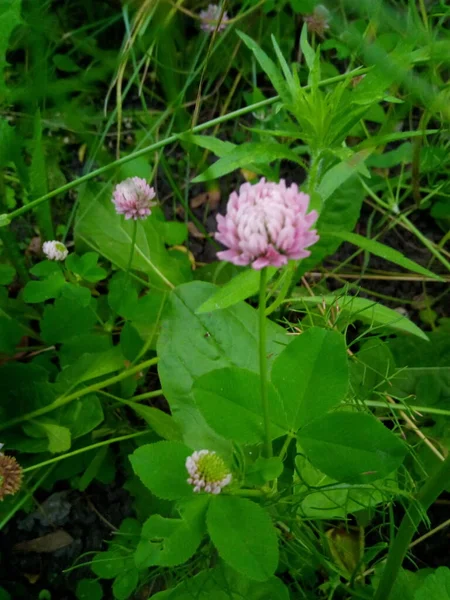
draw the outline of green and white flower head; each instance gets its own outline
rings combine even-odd
[[[203,491],[208,493],[219,494],[225,486],[231,482],[232,476],[222,458],[216,455],[215,451],[203,450],[195,452],[186,459],[186,468],[189,474],[188,483],[194,486],[194,492],[199,492]]]
[[[68,254],[68,250],[64,244],[60,242],[54,240],[52,241],[48,241],[43,244],[42,248],[44,253],[49,260],[62,261],[66,258]]]

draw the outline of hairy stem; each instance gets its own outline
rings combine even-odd
[[[266,301],[267,279],[267,266],[261,270],[260,281],[259,306],[259,361],[260,367],[261,399],[264,421],[265,435],[265,453],[268,458],[273,457],[273,452],[271,440],[270,423],[270,417],[268,393],[267,378],[267,352],[266,317]]]

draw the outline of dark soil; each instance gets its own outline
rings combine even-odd
[[[5,528],[0,539],[1,562],[0,567],[0,585],[9,591],[13,600],[26,599],[38,599],[42,590],[50,590],[52,600],[74,600],[76,584],[81,578],[93,576],[89,566],[78,568],[63,575],[63,571],[79,563],[90,562],[94,552],[106,549],[106,542],[112,539],[113,527],[118,528],[125,517],[133,516],[131,496],[117,483],[105,486],[94,482],[85,493],[65,489],[48,493],[41,491],[34,496],[39,506],[36,511],[28,515],[21,511]],[[73,542],[64,548],[51,552],[27,552],[18,550],[16,545],[62,530],[73,538]]]

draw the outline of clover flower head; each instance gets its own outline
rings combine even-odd
[[[155,190],[144,179],[137,177],[133,177],[127,179],[116,185],[113,194],[112,201],[118,214],[123,214],[126,220],[133,219],[146,219],[151,213],[151,208],[157,204],[151,201],[155,198]]]
[[[328,21],[329,17],[329,11],[325,6],[321,5],[317,5],[314,10],[312,14],[304,17],[304,21],[306,22],[309,33],[315,33],[320,36],[323,36],[325,31],[329,29],[329,25]]]
[[[49,260],[58,261],[64,261],[68,254],[68,250],[64,244],[55,240],[52,241],[48,241],[43,243],[42,249],[44,253]]]
[[[229,472],[223,460],[213,451],[205,450],[196,451],[186,459],[186,466],[189,476],[187,480],[189,484],[194,486],[194,492],[200,492],[202,491],[213,494],[219,494],[223,487],[227,486],[232,480],[232,476]]]
[[[311,228],[319,217],[316,211],[307,212],[309,205],[309,195],[299,191],[296,184],[287,186],[283,179],[279,183],[267,182],[263,178],[256,184],[244,183],[237,192],[231,194],[228,202],[226,215],[217,215],[218,230],[214,237],[229,249],[217,253],[218,258],[240,266],[250,265],[257,270],[270,266],[280,267],[286,264],[290,258],[296,260],[309,256],[311,251],[305,250],[319,240],[318,232]]]
[[[223,31],[227,26],[229,19],[227,13],[228,12],[224,12],[218,26],[217,26],[217,22],[220,18],[222,11],[221,5],[210,4],[206,10],[202,10],[199,15],[202,21],[201,26],[200,26],[202,30],[208,33],[214,32],[217,28],[217,31]]]
[[[23,473],[22,468],[14,457],[4,455],[3,453],[0,453],[0,501],[2,501],[6,495],[14,495],[20,488],[22,483]],[[4,445],[0,444],[0,450]]]

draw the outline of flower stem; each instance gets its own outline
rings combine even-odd
[[[118,309],[120,312],[121,307],[124,297],[126,291],[130,280],[130,274],[134,253],[136,242],[138,221],[134,219],[133,224],[133,229],[132,233],[131,246],[129,258],[125,273],[125,278],[119,303],[118,304]]]
[[[266,310],[267,269],[267,266],[261,270],[260,281],[259,306],[259,361],[260,367],[261,399],[264,421],[265,435],[265,453],[267,458],[273,457],[273,452],[271,440],[270,423],[270,417],[268,393],[267,378],[267,351],[266,318],[265,314]]]
[[[23,472],[27,473],[34,470],[60,461],[91,450],[112,444],[113,443],[135,438],[152,433],[151,429],[147,430],[133,433],[110,439],[104,440],[88,446],[74,450],[64,455],[60,455],[24,469]]]
[[[396,537],[390,547],[386,564],[378,587],[374,596],[374,600],[388,600],[400,568],[414,534],[423,517],[424,514],[441,493],[447,487],[450,474],[450,454],[436,471],[426,482],[419,491],[409,507],[403,518]]]

